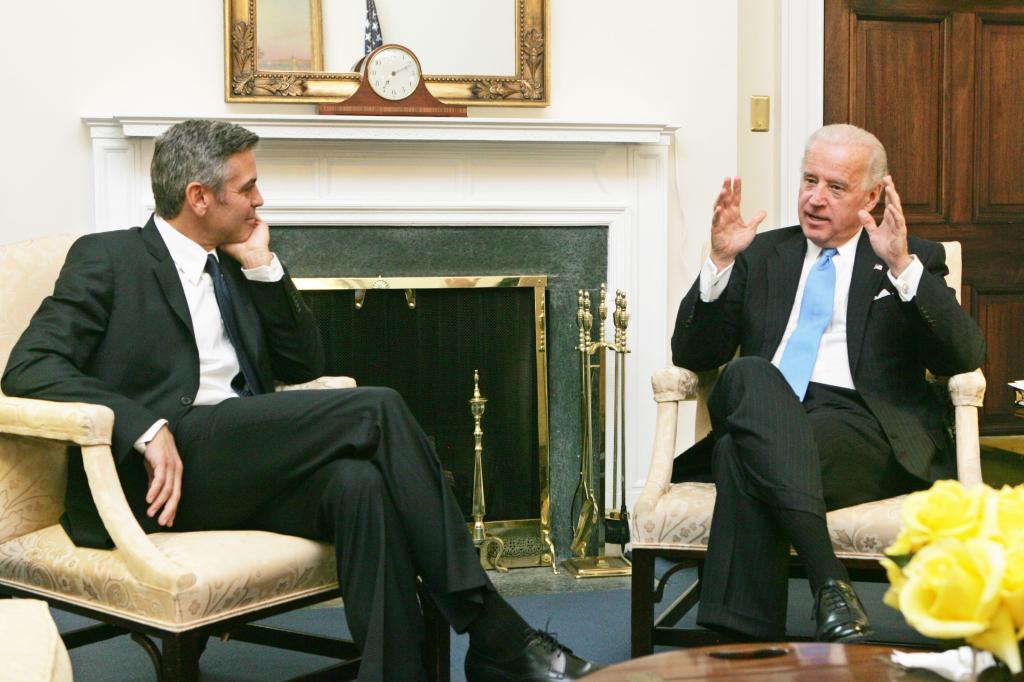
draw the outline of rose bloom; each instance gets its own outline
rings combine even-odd
[[[929,490],[912,493],[904,500],[902,507],[902,529],[894,544],[885,550],[888,555],[906,555],[914,553],[929,543],[938,539],[949,538],[965,540],[978,534],[985,516],[986,499],[991,493],[991,489],[981,486],[966,490],[958,481],[942,480],[936,482]]]
[[[1019,543],[1007,549],[1006,554],[1006,564],[1003,582],[1003,599],[1013,619],[1014,624],[1018,630],[1018,639],[1024,638],[1024,544]]]
[[[991,495],[993,499],[988,506],[986,523],[984,532],[985,536],[1000,542],[1007,548],[1011,548],[1024,542],[1024,485],[1019,485],[1014,487],[1006,486]]]
[[[924,635],[944,639],[965,638],[969,644],[988,650],[1006,662],[1014,674],[1020,670],[1020,657],[1015,630],[1010,613],[1002,598],[1006,560],[1004,548],[998,543],[988,540],[973,538],[963,541],[945,538],[936,541],[920,550],[903,570],[904,580],[896,597],[899,609],[909,624]]]

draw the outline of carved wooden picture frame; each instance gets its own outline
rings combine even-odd
[[[257,58],[259,53],[257,0],[225,0],[225,89],[227,102],[313,103],[342,101],[355,93],[360,75],[352,71],[336,72],[312,71],[307,72],[260,70]],[[502,75],[431,73],[429,64],[424,64],[426,85],[432,94],[447,103],[475,106],[549,106],[550,100],[547,50],[549,27],[548,0],[507,0],[514,3],[514,26],[507,27],[515,33],[515,73]],[[310,15],[316,23],[321,21],[319,0],[310,0]],[[312,26],[313,35],[322,35],[319,26]],[[439,16],[438,21],[452,21]]]

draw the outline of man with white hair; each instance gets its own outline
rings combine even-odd
[[[677,459],[673,480],[684,480],[708,465],[717,490],[697,623],[739,637],[769,640],[785,636],[789,549],[794,547],[805,566],[815,599],[816,638],[823,641],[858,642],[874,634],[846,571],[833,552],[825,518],[825,511],[910,492],[938,479],[956,477],[955,452],[946,427],[944,408],[925,380],[925,370],[945,376],[977,369],[985,355],[981,332],[945,284],[945,250],[937,243],[908,236],[898,192],[888,172],[885,149],[873,134],[851,125],[839,124],[819,128],[806,143],[798,201],[799,225],[756,234],[764,211],[745,222],[740,213],[741,179],[725,179],[713,211],[710,255],[679,309],[672,344],[674,364],[699,371],[726,365],[708,401],[713,433]],[[884,196],[885,210],[880,224],[869,213]]]

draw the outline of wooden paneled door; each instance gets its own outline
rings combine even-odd
[[[984,369],[988,382],[981,427],[985,434],[1024,433],[1024,421],[1013,417],[1012,392],[1005,383],[1024,376],[1024,1],[825,0],[825,50],[824,115],[826,123],[851,122],[874,132],[887,147],[891,173],[900,194],[911,234],[936,240],[958,240],[963,243],[964,263],[963,302],[983,330],[988,347]]]

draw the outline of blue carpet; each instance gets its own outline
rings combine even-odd
[[[509,598],[510,602],[533,627],[546,628],[579,655],[605,664],[628,660],[630,647],[629,623],[630,597],[627,590],[568,592]],[[209,682],[255,682],[284,680],[325,667],[331,663],[329,659],[244,643],[212,640],[201,660],[202,680]],[[140,647],[125,636],[70,651],[75,680],[79,682],[118,681],[150,681],[156,678],[148,657]],[[880,636],[891,641],[927,642],[904,624],[899,614],[880,603],[886,586],[878,584],[858,584],[857,589]],[[343,637],[348,636],[342,608],[308,608],[270,618],[265,621],[286,628]],[[789,629],[793,635],[812,635],[814,624],[811,614],[811,598],[806,581],[791,581],[789,592]],[[455,635],[452,639],[452,681],[465,682],[462,666],[469,637]],[[682,571],[673,577],[667,593],[668,603],[694,579],[693,571]],[[78,627],[89,620],[64,612],[52,611],[61,631]],[[686,626],[694,626],[695,615],[692,611],[681,623]]]
[[[546,627],[579,654],[608,664],[629,658],[629,591],[613,591],[565,593],[511,598],[510,603],[535,627]],[[331,659],[239,642],[211,640],[201,660],[202,680],[212,682],[245,682],[283,680],[322,668],[332,663]],[[147,682],[155,679],[154,671],[145,652],[126,636],[70,650],[75,681],[80,682],[96,682],[110,680]],[[349,637],[342,608],[308,608],[273,617],[264,621],[281,627],[332,636]],[[468,636],[452,635],[452,681],[465,681],[462,665],[468,645]],[[89,624],[89,620],[69,613],[51,610],[61,631]]]

